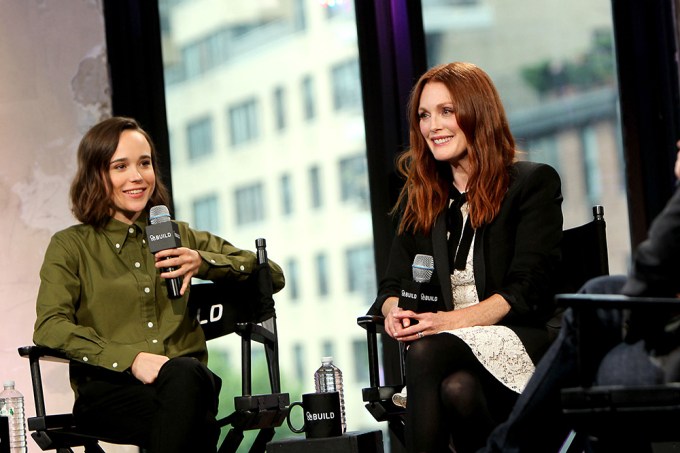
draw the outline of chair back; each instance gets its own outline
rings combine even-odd
[[[593,208],[593,220],[583,225],[564,230],[560,248],[561,252],[561,259],[558,267],[555,294],[575,293],[589,280],[596,277],[609,274],[608,257],[606,233],[606,224],[604,218],[604,207],[596,204]],[[546,324],[551,339],[557,338],[565,308],[557,305],[554,315]]]
[[[557,293],[576,293],[586,281],[595,277],[609,274],[608,256],[606,232],[606,223],[604,219],[604,207],[596,204],[593,208],[593,220],[580,226],[564,230],[561,245],[561,261],[558,270],[558,279]]]
[[[238,324],[250,322],[258,323],[275,316],[274,302],[271,293],[264,295],[258,286],[259,274],[264,272],[260,266],[247,280],[239,282],[228,281],[224,282],[202,282],[191,285],[188,306],[191,315],[196,317],[202,327],[207,341],[233,333],[238,330]]]

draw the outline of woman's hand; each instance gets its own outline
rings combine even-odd
[[[145,384],[151,384],[155,381],[161,368],[169,359],[168,357],[160,355],[144,352],[139,352],[132,363],[131,370],[133,376]]]
[[[406,311],[399,307],[398,306],[398,297],[389,297],[384,302],[381,310],[385,318],[384,324],[385,330],[392,338],[399,339],[400,332],[406,327],[410,326],[410,318],[407,316],[400,316],[404,313],[414,315],[415,313],[411,311]]]
[[[510,305],[502,296],[495,294],[487,299],[475,305],[461,309],[450,311],[416,313],[399,309],[390,313],[392,317],[391,326],[401,326],[393,336],[396,340],[409,342],[423,337],[444,331],[467,327],[497,324],[510,310]],[[386,331],[388,322],[386,316]]]
[[[199,253],[195,250],[183,247],[173,249],[161,250],[155,254],[155,258],[156,262],[155,267],[159,269],[171,267],[175,268],[173,272],[166,271],[161,273],[159,277],[166,278],[170,278],[183,277],[183,283],[179,293],[183,296],[191,282],[191,278],[196,275],[201,264],[202,260]]]
[[[676,161],[674,167],[674,173],[677,179],[680,180],[680,139],[676,144],[676,145],[679,149],[676,156]]]

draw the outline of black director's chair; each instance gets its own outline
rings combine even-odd
[[[246,431],[255,430],[259,431],[249,451],[253,453],[263,453],[267,443],[273,438],[275,431],[284,421],[289,409],[289,394],[281,393],[278,352],[278,341],[271,275],[264,248],[264,239],[257,239],[259,267],[245,282],[204,283],[192,285],[189,301],[189,309],[201,325],[208,341],[234,332],[241,337],[241,358],[242,388],[241,395],[234,398],[235,409],[232,414],[218,421],[220,427],[231,425],[230,430],[219,448],[218,453],[237,452]],[[72,447],[85,446],[85,453],[104,453],[98,441],[116,444],[116,440],[99,438],[89,435],[77,427],[72,414],[47,414],[40,367],[40,362],[44,360],[68,363],[68,358],[60,351],[38,346],[25,346],[18,349],[21,356],[29,359],[36,412],[36,417],[28,417],[28,426],[31,436],[42,450],[55,450],[60,453],[73,452]],[[253,340],[263,345],[267,361],[271,394],[252,395],[251,350]]]

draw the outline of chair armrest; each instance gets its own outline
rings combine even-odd
[[[637,297],[620,295],[598,294],[558,294],[554,297],[558,305],[577,309],[586,308],[600,308],[627,309],[643,307],[653,309],[671,309],[675,308],[680,309],[680,298],[666,297]]]
[[[64,352],[46,347],[32,345],[30,346],[23,346],[18,348],[18,352],[21,357],[28,358],[29,362],[32,384],[36,413],[36,418],[44,418],[46,414],[40,365],[41,360],[56,362],[68,363],[69,359]]]
[[[42,346],[30,345],[32,346],[23,346],[18,348],[18,352],[21,357],[27,358],[32,361],[39,359],[57,362],[68,362],[69,359],[64,352],[54,349]]]
[[[385,334],[384,325],[385,320],[383,316],[375,315],[365,315],[357,318],[357,324],[366,330],[373,330],[373,328],[376,333]]]
[[[625,310],[653,310],[670,313],[675,312],[680,313],[680,299],[671,297],[640,297],[606,294],[559,294],[554,297],[559,306],[571,308],[573,312],[574,340],[576,347],[577,373],[581,387],[591,387],[593,377],[600,362],[590,354],[590,345],[602,340],[600,330],[596,328],[598,315],[594,311],[598,309]],[[623,328],[620,335],[623,340]]]

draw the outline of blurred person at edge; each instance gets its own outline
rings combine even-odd
[[[187,223],[177,222],[182,246],[151,254],[145,238],[150,206],[169,204],[169,194],[159,175],[157,155],[152,140],[134,119],[114,116],[95,125],[82,138],[77,152],[78,168],[71,186],[70,195],[73,214],[81,223],[54,234],[47,249],[41,270],[34,338],[34,343],[64,351],[71,360],[70,377],[76,398],[73,412],[79,426],[87,433],[119,443],[138,445],[155,453],[216,451],[219,429],[215,421],[221,380],[208,369],[206,341],[199,323],[187,308],[191,278],[246,280],[257,267],[256,256],[253,252],[239,249],[220,237],[190,228]],[[168,298],[165,279],[183,277],[179,300]],[[281,268],[271,261],[274,288],[277,292],[285,285]]]
[[[409,346],[406,355],[406,394],[396,394],[395,402],[406,406],[406,441],[408,452],[440,452],[455,448],[457,453],[466,453],[480,448],[493,428],[504,420],[535,369],[534,365],[551,343],[545,324],[554,311],[552,283],[560,255],[559,247],[562,235],[561,182],[557,172],[549,165],[519,161],[502,103],[492,80],[482,69],[470,63],[456,62],[433,67],[420,78],[412,90],[409,107],[410,147],[396,161],[405,182],[393,214],[400,215],[398,234],[392,245],[389,262],[376,299],[368,314],[384,314],[387,334]],[[438,311],[418,313],[398,307],[401,279],[411,279],[413,258],[417,253],[434,256],[434,275],[431,282],[442,289]]]
[[[666,382],[680,382],[680,318],[677,311],[668,313],[664,310],[633,310],[626,320],[620,310],[609,310],[602,308],[595,311],[590,329],[597,332],[598,341],[588,346],[588,354],[595,365],[594,375],[578,376],[576,329],[572,309],[565,310],[559,335],[546,353],[506,421],[494,430],[482,452],[517,453],[547,453],[559,451],[571,428],[562,411],[560,389],[579,386],[582,378],[600,385],[654,385]],[[587,282],[578,292],[588,294],[618,294],[647,297],[680,297],[680,291],[680,221],[680,150],[676,154],[674,173],[677,179],[675,192],[650,226],[648,236],[636,249],[631,272],[627,275],[614,275],[598,277]],[[642,452],[651,451],[651,446],[645,436],[638,436],[644,430],[628,430],[622,429],[613,436],[598,439],[597,451],[610,452],[629,451]],[[680,148],[680,140],[675,145]]]

